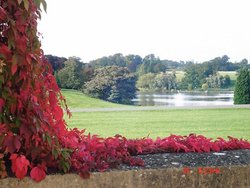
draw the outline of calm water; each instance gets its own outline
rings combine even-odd
[[[148,106],[207,106],[216,105],[232,105],[233,103],[233,92],[206,92],[208,93],[202,92],[183,92],[179,93],[175,93],[173,94],[165,93],[138,93],[137,98],[133,100],[135,104],[135,105]]]

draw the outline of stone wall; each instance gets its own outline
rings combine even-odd
[[[18,180],[15,178],[8,178],[0,180],[0,188],[128,188],[168,188],[203,188],[207,187],[220,188],[250,188],[250,165],[246,165],[244,166],[216,167],[213,168],[219,169],[219,173],[210,172],[208,171],[214,167],[210,167],[205,171],[201,171],[201,169],[195,168],[188,168],[188,172],[183,168],[148,169],[144,170],[114,171],[99,173],[92,173],[90,179],[81,179],[77,174],[55,175],[50,175],[46,177],[46,179],[39,183],[35,182],[28,177],[22,180]]]

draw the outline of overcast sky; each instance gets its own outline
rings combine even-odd
[[[101,57],[121,53],[124,55],[133,54],[143,56],[153,53],[162,59],[179,60],[200,62],[224,55],[228,55],[232,61],[239,61],[246,57],[250,61],[250,0],[69,0],[47,0],[48,7],[47,14],[43,14],[38,29],[43,35],[42,43],[42,47],[45,53],[64,57],[75,56],[80,57],[85,62]]]

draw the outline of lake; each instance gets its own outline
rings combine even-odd
[[[135,105],[146,106],[210,106],[215,105],[213,106],[220,105],[233,105],[233,95],[234,97],[233,91],[228,91],[218,92],[212,91],[210,92],[190,92],[168,93],[139,93],[137,94],[137,98],[133,100]]]

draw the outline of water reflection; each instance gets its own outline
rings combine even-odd
[[[135,104],[135,105],[148,106],[201,106],[222,105],[232,105],[233,103],[233,92],[207,92],[209,93],[201,92],[182,92],[180,93],[169,94],[167,93],[138,93],[137,98],[133,100]]]

